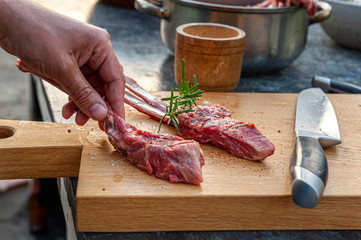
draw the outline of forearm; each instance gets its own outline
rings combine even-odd
[[[56,13],[36,4],[29,0],[0,0],[0,47],[1,47],[8,52],[19,57],[25,57],[20,55],[24,54],[24,45],[33,46],[40,44],[39,42],[34,40],[34,35],[36,35],[40,38],[48,38],[44,34],[61,33],[65,29],[58,29],[58,26],[64,26],[60,24],[52,24],[54,19],[59,22],[65,21],[66,17]],[[71,27],[71,23],[65,26],[67,27]]]
[[[0,0],[0,47],[4,48],[8,52],[15,55],[15,51],[13,48],[13,41],[15,41],[14,37],[16,37],[16,32],[20,32],[27,27],[26,18],[29,13],[30,12],[25,10],[28,9],[34,4],[25,0],[15,0],[17,1],[9,0]]]
[[[18,57],[26,65],[28,70],[44,79],[48,79],[60,86],[68,93],[73,102],[64,116],[68,117],[78,111],[78,124],[84,124],[90,117],[98,121],[103,120],[106,114],[106,105],[103,99],[105,95],[112,107],[120,116],[124,116],[123,98],[124,92],[124,77],[122,68],[113,50],[109,34],[105,30],[70,18],[35,4],[28,0],[0,0],[0,46],[8,52]]]
[[[0,0],[0,7],[1,5],[0,12],[0,39],[3,39],[7,34],[9,27],[9,22],[11,18],[10,16],[11,16],[13,12],[13,8],[11,5],[11,0]]]

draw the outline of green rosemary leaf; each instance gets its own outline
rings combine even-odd
[[[188,109],[184,110],[178,111],[177,110],[176,115],[183,113],[194,112],[194,110],[192,109]]]
[[[197,88],[199,84],[200,83],[195,83],[197,84],[194,84],[190,90],[192,91],[190,92],[196,92]]]
[[[178,123],[177,125],[174,121],[173,123],[176,128],[178,132],[179,134],[180,132],[178,125]]]
[[[174,121],[175,119],[176,125],[179,125],[179,121],[177,117],[174,117],[173,120]]]
[[[158,132],[160,132],[161,124],[166,116],[170,117],[166,125],[173,123],[178,132],[180,132],[178,127],[179,121],[177,117],[178,114],[191,112],[195,111],[192,108],[193,105],[197,106],[196,100],[202,96],[203,90],[198,89],[198,85],[195,74],[193,77],[193,86],[190,85],[189,81],[185,81],[184,66],[184,60],[182,60],[182,75],[181,79],[180,88],[176,88],[176,91],[178,91],[179,95],[175,96],[173,88],[171,90],[171,96],[166,98],[161,98],[162,101],[169,101],[169,103],[166,107],[166,112],[164,116],[163,116],[159,125]]]
[[[169,110],[166,112],[172,111],[173,107],[173,87],[171,90],[171,98],[168,106],[170,107],[166,110]]]
[[[164,119],[167,115],[168,114],[164,114],[164,115],[161,119],[159,124],[158,133],[160,131],[161,125]]]
[[[170,97],[166,98],[161,98],[161,101],[168,101],[172,98]]]
[[[167,124],[168,126],[171,122],[173,117],[170,117]]]

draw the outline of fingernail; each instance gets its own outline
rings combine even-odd
[[[103,119],[105,116],[107,112],[106,108],[102,105],[97,103],[92,106],[91,106],[89,110],[91,117],[92,118],[95,120],[103,120]]]

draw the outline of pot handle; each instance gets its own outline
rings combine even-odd
[[[317,11],[314,17],[310,19],[310,24],[321,22],[325,20],[330,16],[332,8],[330,4],[329,4],[325,2],[320,1],[316,2],[317,7]]]
[[[135,0],[135,9],[146,14],[160,18],[168,19],[169,17],[169,12],[164,9],[161,7],[146,0]]]

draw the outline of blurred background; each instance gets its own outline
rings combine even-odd
[[[66,239],[65,223],[57,187],[56,179],[46,179],[44,180],[32,180],[28,182],[23,182],[8,189],[9,182],[0,180],[0,240],[59,240]],[[30,81],[30,76],[19,71],[16,66],[16,57],[9,55],[0,48],[0,104],[1,108],[0,115],[0,119],[25,120],[38,120],[38,115],[35,103],[32,98],[32,91]]]

